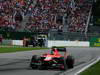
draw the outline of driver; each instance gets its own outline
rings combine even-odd
[[[60,54],[57,49],[58,48],[53,48],[52,50],[52,54],[56,56],[56,55],[60,55]]]

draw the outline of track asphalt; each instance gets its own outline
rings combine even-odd
[[[65,71],[49,70],[32,70],[29,66],[30,60],[32,56],[32,55],[37,54],[35,55],[39,55],[43,53],[48,53],[51,51],[49,50],[40,50],[26,51],[22,52],[8,53],[0,53],[0,75],[73,75],[82,68],[87,65],[93,61],[97,58],[100,57],[100,48],[98,47],[90,47],[92,48],[85,47],[87,48],[83,47],[85,48],[81,47],[83,48],[79,47],[67,47],[68,52],[72,54],[70,55],[73,55],[75,59],[75,67],[72,69]]]

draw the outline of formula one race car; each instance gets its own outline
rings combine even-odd
[[[53,47],[50,54],[47,54],[47,53],[40,56],[34,55],[33,55],[30,63],[30,67],[33,69],[55,69],[64,70],[69,69],[74,67],[74,58],[70,55],[69,54],[66,50],[66,48],[61,48]]]

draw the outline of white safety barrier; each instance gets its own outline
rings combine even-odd
[[[90,45],[91,44],[87,41],[67,41],[61,40],[63,41],[59,40],[54,40],[56,41],[52,40],[47,40],[45,43],[47,48],[48,46],[49,48],[53,46],[75,46],[78,47],[78,46],[82,47],[80,46],[85,47],[89,47]],[[11,44],[14,45],[21,45],[22,47],[23,43],[23,40],[11,40]]]
[[[12,40],[12,45],[21,45],[22,47],[23,43],[23,40]]]
[[[90,45],[90,44],[87,40],[86,42],[84,41],[61,41],[57,40],[59,41],[55,40],[57,41],[49,40],[48,41],[47,45],[48,43],[47,47],[58,46],[78,46],[89,47]]]

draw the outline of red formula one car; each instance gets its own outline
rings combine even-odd
[[[65,70],[71,68],[75,67],[74,66],[74,58],[70,55],[69,54],[66,50],[66,48],[54,48],[56,47],[52,48],[51,52],[52,53],[48,54],[47,53],[40,56],[34,55],[33,55],[30,63],[30,67],[32,67],[32,69],[37,69],[35,68],[40,69],[56,69]]]

